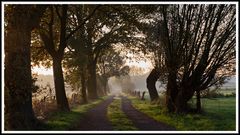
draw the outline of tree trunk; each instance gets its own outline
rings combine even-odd
[[[103,86],[104,88],[101,76],[98,76],[97,74],[96,80],[97,84],[96,82],[96,87],[98,96],[104,96],[104,90]]]
[[[176,82],[177,76],[177,72],[175,71],[171,71],[170,73],[169,71],[168,80],[167,86],[166,99],[166,104],[169,112],[174,112],[176,108],[175,101],[176,98],[178,94],[177,80]]]
[[[31,33],[32,29],[36,27],[39,23],[41,16],[46,8],[42,8],[37,7],[35,8],[31,6],[18,6],[13,7],[11,14],[10,11],[8,15],[8,20],[7,29],[5,29],[5,61],[4,65],[5,65],[4,75],[5,81],[4,91],[5,97],[4,95],[5,115],[5,128],[8,130],[29,130],[34,129],[38,127],[37,119],[35,118],[34,113],[32,107],[32,87],[31,64],[30,55]],[[8,5],[13,6],[14,5]]]
[[[180,113],[188,112],[187,111],[187,101],[184,94],[185,94],[183,90],[179,91],[177,96],[175,100],[175,112]]]
[[[103,85],[104,89],[103,94],[106,95],[107,95],[108,91],[107,89],[108,87],[108,79],[105,77],[103,77]]]
[[[111,93],[110,92],[110,88],[109,85],[107,85],[106,90],[107,94]]]
[[[96,86],[97,85],[96,82],[96,64],[94,63],[90,63],[88,67],[89,76],[88,79],[88,95],[89,99],[97,99],[98,97]]]
[[[197,112],[201,112],[201,100],[200,91],[198,89],[196,92],[197,98],[196,108],[197,106]]]
[[[192,111],[190,107],[188,106],[187,102],[192,98],[194,94],[194,90],[190,89],[191,88],[182,87],[181,90],[180,88],[177,96],[175,100],[176,110],[174,110],[178,113],[189,113],[187,112]]]
[[[145,100],[145,97],[144,99],[145,95],[145,90],[142,94],[141,100]]]
[[[59,109],[63,111],[70,111],[68,102],[65,91],[64,82],[62,67],[61,62],[62,61],[61,57],[53,57],[53,71],[55,88],[57,104],[58,108]]]
[[[31,31],[27,29],[15,28],[16,29],[9,30],[6,38],[5,63],[5,101],[7,117],[8,127],[10,129],[27,129],[32,127],[32,124],[35,119],[34,114],[32,108],[32,83],[31,76],[30,53],[30,47],[31,35]]]
[[[81,83],[82,89],[81,89],[83,101],[83,103],[87,103],[88,102],[87,99],[86,88],[86,84],[85,79],[86,81],[85,74],[82,69],[81,76]]]
[[[150,96],[151,101],[153,101],[159,98],[159,96],[157,90],[155,86],[155,84],[158,79],[160,75],[160,73],[155,67],[151,72],[147,78],[147,86]]]

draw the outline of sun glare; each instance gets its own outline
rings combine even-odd
[[[126,65],[131,66],[135,66],[141,68],[148,69],[152,67],[152,64],[150,62],[146,62],[142,60],[138,61],[133,61],[127,60],[126,63]]]
[[[148,61],[140,60],[139,61],[135,60],[131,60],[127,59],[126,61],[126,65],[128,65],[131,69],[131,67],[135,67],[144,69],[143,74],[149,72],[153,67],[152,63]]]
[[[53,75],[53,70],[51,68],[37,67],[33,67],[32,69],[32,73],[35,73],[45,75]]]

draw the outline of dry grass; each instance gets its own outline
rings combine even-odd
[[[57,105],[55,100],[43,101],[45,100],[33,100],[33,109],[36,117],[40,120],[45,120],[53,113],[57,111]]]

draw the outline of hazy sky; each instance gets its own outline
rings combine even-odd
[[[152,65],[151,62],[142,60],[136,61],[138,60],[134,60],[134,58],[131,60],[127,59],[126,62],[125,66],[126,65],[127,65],[131,67],[132,66],[134,66],[145,69],[145,72],[144,70],[143,74],[148,72],[152,69]],[[39,66],[36,66],[32,68],[32,73],[36,73],[44,75],[53,75],[53,71],[52,68],[48,68],[48,69],[42,66],[38,67]]]

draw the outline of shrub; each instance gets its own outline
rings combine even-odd
[[[33,105],[33,109],[36,117],[40,120],[44,120],[48,118],[52,113],[57,111],[57,107],[56,102],[55,100],[41,100],[35,99],[35,101],[34,99],[32,103]]]
[[[224,97],[224,94],[219,92],[217,89],[212,90],[208,89],[207,90],[202,92],[201,95],[202,98],[215,98]]]

